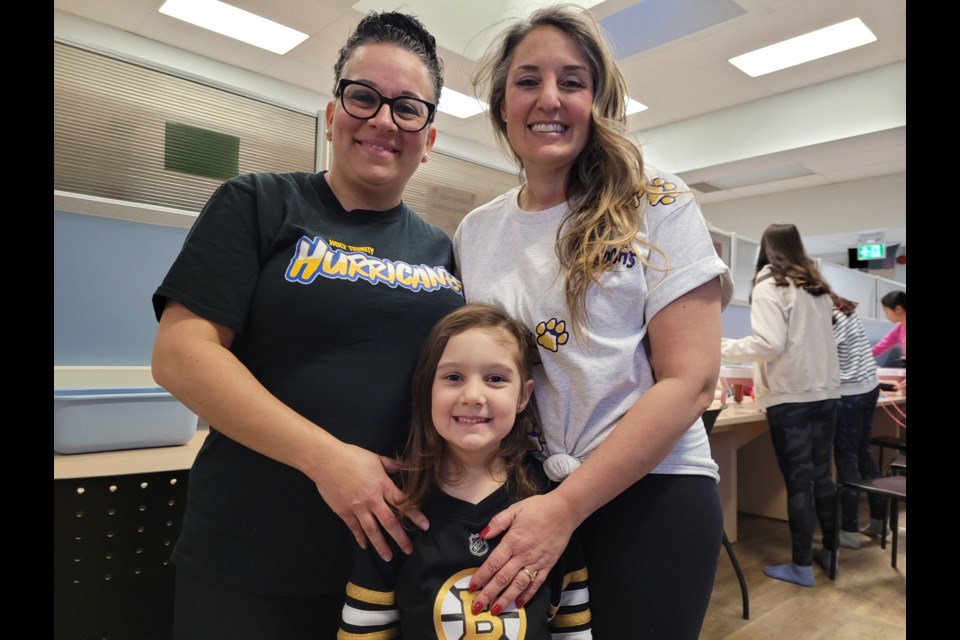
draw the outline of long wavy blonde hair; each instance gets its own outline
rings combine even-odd
[[[571,38],[586,59],[592,76],[594,91],[590,135],[586,146],[573,163],[567,181],[568,212],[558,229],[555,248],[564,275],[566,300],[578,330],[587,324],[586,293],[591,283],[601,287],[600,276],[614,265],[604,257],[609,253],[639,242],[666,258],[662,251],[639,238],[647,199],[642,156],[637,146],[625,136],[627,85],[596,20],[589,12],[575,5],[561,4],[539,9],[523,20],[516,20],[491,44],[474,73],[473,82],[478,95],[485,94],[498,145],[523,170],[523,161],[510,145],[501,109],[504,103],[510,62],[517,46],[534,29],[549,26],[559,29]],[[649,262],[641,256],[640,260],[649,266]]]

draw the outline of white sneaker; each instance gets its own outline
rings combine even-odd
[[[884,527],[886,527],[886,535],[891,536],[891,531],[888,526],[884,525],[881,520],[871,519],[870,524],[860,529],[861,534],[871,537],[878,537],[882,535]]]
[[[855,532],[841,531],[839,538],[839,546],[850,549],[860,549],[861,543],[859,533]]]
[[[840,531],[839,546],[851,549],[861,549],[861,542],[859,537],[859,533],[855,532]],[[823,536],[819,533],[815,533],[812,538],[813,543],[819,544],[823,544]]]

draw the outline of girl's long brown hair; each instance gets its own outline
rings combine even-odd
[[[463,306],[445,316],[434,326],[424,342],[413,377],[412,388],[413,411],[410,430],[404,451],[400,458],[402,487],[407,499],[397,507],[401,515],[416,507],[422,507],[440,482],[456,483],[458,478],[441,477],[442,463],[445,450],[445,442],[434,427],[432,417],[432,390],[439,361],[450,339],[470,329],[479,329],[491,332],[509,342],[515,349],[517,366],[524,384],[530,379],[530,354],[536,347],[530,332],[501,309],[490,304],[472,303]],[[521,499],[537,492],[538,488],[524,467],[523,460],[531,448],[527,433],[528,408],[518,414],[510,433],[501,440],[500,446],[487,461],[487,470],[492,470],[495,461],[503,460],[508,477],[507,481],[513,490],[515,498]]]
[[[835,294],[831,292],[830,296],[834,303],[834,307],[845,315],[848,316],[852,315],[855,311],[858,305],[858,303]]]
[[[776,286],[785,287],[791,283],[814,296],[832,293],[831,289],[820,273],[812,259],[807,256],[799,231],[795,225],[787,223],[773,223],[766,228],[761,239],[760,248],[753,282],[755,286],[758,273],[768,264]]]

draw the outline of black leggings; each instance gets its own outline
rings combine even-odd
[[[879,394],[879,386],[864,394],[841,397],[838,404],[834,442],[834,457],[838,481],[853,481],[868,480],[880,477],[881,473],[871,451],[872,425]],[[859,504],[859,491],[847,490],[842,495],[842,512],[841,529],[848,532],[856,532],[858,528]],[[871,519],[883,519],[884,499],[877,494],[868,494]]]
[[[830,456],[834,437],[837,403],[836,398],[818,401],[779,404],[767,408],[767,419],[779,468],[784,478],[787,492],[787,507],[792,549],[792,563],[801,566],[812,566],[812,539],[817,518],[820,523],[825,548],[835,548],[836,523],[835,508],[835,485],[831,475]]]
[[[707,476],[650,474],[646,476],[589,517],[580,528],[587,561],[593,636],[597,640],[649,639],[694,640],[698,638],[712,592],[723,534],[723,513],[716,482]]]
[[[280,596],[246,593],[222,587],[205,579],[178,570],[176,578],[174,626],[174,640],[335,640],[341,617],[345,594],[307,596]]]

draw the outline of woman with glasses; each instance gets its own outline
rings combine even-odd
[[[242,175],[226,181],[206,204],[153,300],[159,323],[153,354],[153,377],[211,426],[191,471],[184,527],[172,555],[176,567],[175,638],[213,638],[335,638],[355,551],[370,546],[388,560],[391,540],[406,554],[413,548],[393,509],[402,496],[388,475],[409,430],[411,376],[422,340],[437,319],[464,303],[447,234],[422,220],[402,202],[403,189],[432,146],[437,132],[432,123],[442,84],[442,68],[433,38],[414,17],[392,12],[365,16],[340,52],[335,67],[335,97],[325,110],[326,135],[333,148],[331,170],[320,173],[265,173]],[[407,515],[421,529],[429,525],[421,512]]]

